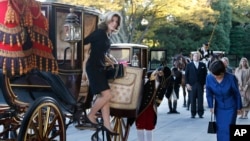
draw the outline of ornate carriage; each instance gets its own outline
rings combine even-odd
[[[22,56],[17,56],[19,52],[15,54],[14,58],[6,59],[6,65],[1,68],[0,83],[1,89],[0,93],[1,99],[0,114],[0,124],[1,128],[0,135],[1,140],[58,140],[62,141],[66,139],[66,129],[72,121],[78,103],[84,102],[86,91],[80,91],[81,86],[85,84],[82,81],[84,53],[83,48],[83,40],[75,44],[75,51],[71,51],[72,48],[69,43],[63,41],[63,27],[64,21],[69,12],[69,8],[74,8],[76,15],[80,18],[79,22],[83,27],[81,31],[87,35],[95,29],[98,21],[99,12],[93,8],[81,7],[57,3],[44,3],[40,4],[32,0],[29,1],[30,3],[14,0],[1,1],[1,8],[7,5],[11,8],[7,12],[14,12],[12,5],[15,11],[17,7],[23,8],[26,16],[23,16],[25,21],[30,16],[35,13],[36,17],[31,17],[25,25],[20,24],[20,33],[26,33],[15,37],[9,33],[7,34],[8,30],[1,29],[1,34],[6,34],[8,37],[5,39],[12,41],[5,44],[21,44],[29,41],[29,43],[24,45],[40,49],[50,48],[52,52],[48,53],[54,56],[58,63],[52,64],[46,59],[41,58],[47,56],[42,52],[33,52],[38,54],[34,58],[28,57],[22,61]],[[5,52],[1,52],[1,58],[8,57]],[[36,25],[45,25],[44,27],[36,28]],[[75,65],[72,69],[72,60]],[[43,19],[39,23],[40,16]],[[16,58],[19,63],[14,62]],[[47,30],[48,32],[42,30],[43,28]],[[24,52],[23,55],[29,55]],[[50,70],[50,67],[56,69]],[[68,118],[70,122],[66,123]],[[58,75],[53,74],[58,72]],[[27,26],[31,28],[25,28]],[[19,13],[15,15],[24,13]]]
[[[40,71],[36,69],[30,71],[29,73],[9,76],[1,72],[0,80],[2,103],[0,106],[0,124],[2,127],[0,134],[0,140],[40,140],[58,140],[62,141],[66,140],[66,130],[69,125],[74,122],[74,118],[78,117],[77,126],[83,126],[87,128],[92,128],[85,123],[83,116],[86,115],[87,109],[91,107],[92,99],[88,94],[88,83],[85,70],[85,64],[88,57],[90,46],[83,46],[83,39],[73,45],[63,40],[64,36],[63,26],[64,20],[69,12],[69,8],[74,8],[74,12],[79,18],[79,24],[83,27],[81,31],[85,37],[95,30],[99,19],[99,12],[92,8],[69,5],[57,3],[46,2],[41,4],[41,12],[48,20],[48,36],[53,47],[52,53],[56,60],[58,65],[58,74],[56,75],[48,71]],[[110,82],[112,92],[115,96],[111,101],[111,115],[113,116],[114,130],[121,135],[111,139],[127,141],[130,127],[136,117],[141,96],[141,92],[148,63],[148,50],[147,46],[135,44],[112,44],[111,53],[121,62],[126,61],[127,67],[125,67],[125,76],[121,79],[116,79]],[[44,39],[37,36],[43,43]],[[137,61],[136,65],[132,64],[135,61]],[[135,60],[135,55],[137,59]],[[72,63],[74,64],[72,68]]]
[[[138,107],[141,91],[141,89],[143,82],[144,77],[148,62],[147,63],[148,57],[148,47],[144,45],[127,43],[121,43],[117,44],[113,44],[112,43],[110,52],[118,61],[119,62],[124,63],[128,66],[133,66],[132,63],[135,56],[135,54],[138,60],[137,66],[131,67],[126,67],[126,71],[125,78],[121,79],[117,79],[111,83],[110,82],[112,92],[115,96],[111,101],[111,114],[116,116],[119,117],[136,117],[136,111]],[[144,68],[144,73],[143,71]]]

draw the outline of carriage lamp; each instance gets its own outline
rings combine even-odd
[[[143,26],[147,26],[149,22],[147,19],[143,18],[141,21],[141,25]]]
[[[78,17],[74,12],[74,9],[72,8],[70,8],[70,12],[66,17],[64,26],[64,30],[65,36],[64,41],[70,43],[71,49],[71,67],[74,68],[75,68],[75,51],[76,43],[80,41],[82,37],[82,33],[81,28]]]
[[[137,53],[135,53],[132,58],[131,62],[131,66],[135,67],[139,67],[139,63],[138,56],[135,54]]]

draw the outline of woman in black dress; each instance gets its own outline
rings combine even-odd
[[[119,13],[113,12],[108,12],[104,17],[100,24],[98,25],[98,29],[97,29],[87,37],[84,40],[84,44],[91,44],[91,48],[90,55],[87,61],[86,66],[86,71],[88,78],[89,82],[90,90],[92,94],[100,94],[97,98],[88,115],[87,116],[87,120],[94,125],[98,124],[96,120],[96,113],[100,110],[101,110],[103,121],[103,126],[104,130],[105,130],[111,134],[117,134],[115,133],[114,133],[111,127],[110,120],[110,108],[109,103],[112,97],[110,89],[107,78],[106,79],[105,60],[105,55],[108,51],[110,47],[110,43],[111,44],[109,39],[111,35],[112,34],[118,31],[121,23],[121,17]]]

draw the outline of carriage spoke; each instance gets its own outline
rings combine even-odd
[[[50,132],[51,134],[53,130],[53,128],[56,128],[57,130],[54,132],[51,138],[51,139],[55,137],[52,137],[55,136],[59,134],[60,132],[57,128],[59,127],[58,122],[57,124],[58,120],[58,117],[60,116],[56,115],[54,116],[53,117],[53,118],[50,123],[48,127],[47,128],[46,136],[49,136]]]
[[[43,124],[42,115],[42,109],[39,109],[38,112],[38,120],[36,121],[42,121],[42,122],[38,122],[39,136],[42,136],[42,129],[41,131]]]
[[[34,120],[31,120],[34,122],[31,122],[29,128],[27,132],[28,132],[27,135],[27,139],[30,140],[35,138],[36,139],[41,140],[41,137],[39,133],[39,127],[38,129]]]
[[[49,121],[51,109],[49,106],[45,109],[47,109],[46,112],[44,122],[43,132],[43,136],[46,136],[47,132],[45,132],[49,130],[47,129],[49,125]]]
[[[42,98],[41,97],[34,105],[30,111],[33,113],[29,112],[27,113],[31,113],[24,118],[24,125],[28,125],[26,126],[21,127],[19,133],[20,137],[18,141],[24,140],[27,141],[34,141],[32,140],[41,141],[64,141],[66,137],[66,134],[64,124],[64,119],[62,115],[62,113],[56,104],[55,101],[50,98],[44,99],[44,102]]]

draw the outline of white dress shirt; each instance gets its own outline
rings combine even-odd
[[[195,66],[198,70],[199,62],[194,61]]]

